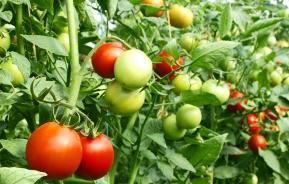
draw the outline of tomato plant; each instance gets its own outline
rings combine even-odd
[[[135,184],[152,183],[200,183],[204,184],[273,183],[287,184],[289,170],[286,164],[288,159],[289,109],[288,86],[289,82],[288,1],[250,1],[246,0],[226,1],[194,0],[195,1],[133,0],[94,1],[84,0],[41,1],[37,0],[5,0],[0,2],[0,141],[0,183],[51,184],[60,183],[64,184],[121,183]]]

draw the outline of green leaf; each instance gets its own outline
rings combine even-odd
[[[54,0],[31,0],[36,4],[40,7],[40,8],[48,10],[49,13],[53,14],[54,8],[53,10]]]
[[[13,60],[13,64],[17,65],[17,66],[23,75],[25,80],[27,80],[28,79],[30,75],[31,65],[29,61],[25,56],[21,55],[16,52],[11,52],[12,60]]]
[[[3,149],[7,150],[10,153],[14,156],[18,158],[23,158],[24,160],[25,156],[25,150],[27,142],[27,140],[25,139],[15,139],[11,140],[0,140],[0,144],[2,145]]]
[[[266,19],[260,20],[256,22],[249,26],[248,27],[244,34],[247,36],[248,36],[263,29],[270,27],[274,25],[278,25],[277,24],[284,19],[281,18],[268,18],[270,19]]]
[[[178,167],[180,167],[181,168],[192,172],[196,172],[195,168],[193,166],[182,154],[176,153],[173,151],[168,149],[166,152],[166,156],[168,159],[170,161]]]
[[[228,41],[218,41],[220,42],[209,43],[202,46],[196,49],[193,49],[191,53],[192,59],[192,63],[191,67],[200,65],[205,66],[210,64],[217,65],[218,62],[223,60],[229,55],[233,48],[234,48],[239,44],[238,42]]]
[[[157,158],[154,153],[149,150],[143,150],[142,153],[143,156],[149,160],[157,160]]]
[[[227,36],[230,32],[232,27],[233,18],[232,17],[232,11],[231,4],[229,3],[227,4],[226,4],[222,12],[219,25],[219,29],[221,37]]]
[[[171,39],[163,48],[163,50],[173,57],[175,60],[179,58],[179,53],[177,45],[178,46],[176,39]],[[169,61],[171,62],[173,61],[170,61],[169,59],[168,64],[169,62]]]
[[[196,178],[191,181],[192,184],[207,184],[211,182],[211,179],[208,177],[204,177],[206,178]]]
[[[39,179],[47,175],[47,174],[42,172],[31,170],[21,168],[9,167],[3,167],[1,168],[0,169],[0,183],[3,184],[32,184],[36,183]]]
[[[214,169],[214,177],[218,178],[219,179],[226,179],[235,177],[240,174],[240,170],[236,167],[226,166],[219,166]]]
[[[0,12],[0,18],[8,22],[10,22],[12,19],[13,15],[11,11],[2,11],[4,12]]]
[[[264,150],[266,151],[259,150],[259,155],[263,158],[265,162],[271,169],[280,174],[287,179],[289,179],[289,174],[283,174],[282,170],[281,165],[276,155],[270,150]]]
[[[207,140],[202,143],[197,144],[193,144],[189,146],[183,150],[182,151],[184,154],[190,161],[193,165],[206,165],[208,166],[216,162],[216,161],[219,157],[223,148],[223,146],[226,140],[227,134],[223,134],[223,135],[216,136]]]
[[[8,2],[10,2],[14,4],[21,5],[22,4],[26,4],[30,10],[31,7],[30,0],[8,0]]]
[[[241,31],[244,32],[246,27],[249,23],[250,21],[251,23],[251,19],[249,15],[241,9],[237,8],[234,8],[232,11],[232,16],[233,20],[238,26]]]
[[[170,167],[172,166],[163,162],[159,161],[158,163],[157,161],[157,165],[160,170],[166,178],[170,180],[174,179],[174,171],[172,167]]]
[[[97,1],[101,7],[103,9],[101,10],[106,10],[108,13],[108,17],[112,19],[117,9],[118,4],[118,0],[97,0]]]
[[[46,50],[52,53],[63,56],[68,56],[68,54],[66,50],[58,40],[52,37],[45,36],[39,35],[22,35],[26,40],[36,45],[41,48]]]
[[[163,148],[167,148],[166,141],[165,143],[164,134],[162,133],[155,133],[153,134],[147,135],[148,137],[156,143],[163,147]]]
[[[215,105],[220,105],[220,103],[218,99],[215,95],[208,93],[195,93],[192,91],[186,91],[182,92],[180,96],[181,96],[181,100],[182,102],[191,104],[197,106],[210,105],[208,104]]]

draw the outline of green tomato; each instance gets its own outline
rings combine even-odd
[[[220,102],[221,104],[225,102],[229,99],[230,93],[229,87],[228,86],[225,82],[211,79],[202,84],[204,85],[202,87],[201,89],[203,93],[204,92],[209,93],[215,95]]]
[[[236,60],[233,58],[229,58],[231,57],[227,58],[222,62],[221,63],[221,68],[226,71],[230,71],[235,69],[237,64]]]
[[[229,72],[231,73],[227,73],[226,77],[227,81],[231,82],[232,83],[236,83],[240,80],[241,76],[241,74],[237,72]]]
[[[197,127],[200,123],[202,118],[202,114],[199,108],[195,106],[188,104],[186,104],[179,108],[176,114],[177,125],[179,128],[188,129],[193,129]]]
[[[261,72],[261,70],[254,70],[250,72],[249,78],[254,81],[257,81],[258,79],[258,77]]]
[[[58,40],[64,47],[69,53],[70,51],[70,45],[69,38],[69,34],[65,32],[64,32],[60,34],[59,33],[57,40],[58,38]]]
[[[174,114],[169,115],[171,116],[166,117],[163,121],[163,129],[165,137],[166,138],[173,141],[178,140],[184,137],[186,133],[187,130],[185,129],[181,129],[177,126],[176,115]]]
[[[191,26],[193,23],[194,16],[191,10],[190,9],[177,4],[175,4],[170,7],[169,12],[170,24],[175,27],[180,28],[185,28]]]
[[[6,62],[2,64],[1,64],[0,68],[1,68],[5,71],[11,75],[12,79],[12,84],[16,85],[16,86],[24,83],[24,79],[23,75],[17,66],[18,65],[13,64],[11,59],[10,61]]]
[[[283,79],[282,80],[282,84],[285,85],[289,85],[289,73],[284,73],[282,77]]]
[[[258,178],[255,174],[251,173],[252,174],[247,174],[243,179],[243,180],[242,184],[258,184]]]
[[[187,51],[189,52],[193,49],[192,48],[196,47],[196,40],[193,38],[192,33],[185,33],[187,34],[183,34],[180,39],[180,43],[179,41],[181,47]]]
[[[153,68],[152,63],[149,57],[143,52],[137,49],[133,49],[125,51],[117,58],[114,68],[114,73],[116,80],[117,81],[122,84],[125,88],[130,89],[137,89],[142,87],[146,85],[149,81],[151,77],[153,72]]]
[[[110,105],[110,110],[115,113],[117,114],[124,115],[128,115],[132,114],[136,112],[143,106],[145,99],[145,91],[135,90],[128,90],[122,87],[120,83],[119,83],[115,81],[108,86],[105,92],[105,99]]]
[[[4,28],[0,28],[0,47],[4,49],[4,50],[8,50],[10,47],[11,42],[9,32]]]
[[[264,69],[268,71],[269,72],[271,72],[275,70],[275,65],[276,67],[275,63],[271,62],[268,62],[264,67]]]
[[[288,18],[289,16],[289,10],[287,9],[283,9],[278,11],[278,15],[281,17]]]
[[[270,81],[273,86],[276,86],[281,84],[283,77],[282,79],[282,74],[275,70],[274,72],[273,70],[270,74]]]
[[[268,39],[267,37],[267,42],[269,46],[274,47],[272,46],[276,45],[277,41],[276,37],[273,35],[269,35]]]
[[[200,90],[202,86],[202,82],[200,78],[197,76],[195,76],[191,79],[189,75],[187,74],[180,74],[173,79],[172,83],[174,87],[174,91],[178,94],[182,92],[187,90],[198,91]]]

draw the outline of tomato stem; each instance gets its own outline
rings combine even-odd
[[[71,106],[75,106],[76,105],[80,88],[82,77],[80,74],[80,70],[81,68],[79,63],[78,42],[78,38],[76,24],[75,20],[74,5],[74,1],[68,0],[66,0],[67,12],[68,21],[69,33],[70,51],[71,51],[70,55],[71,69],[71,78],[70,76],[71,82],[69,87],[68,96],[68,102]],[[68,115],[71,111],[70,109],[66,109],[65,115]]]
[[[24,41],[21,35],[23,26],[23,5],[17,5],[16,8],[17,8],[16,11],[16,30],[17,42],[18,52],[23,55],[25,55]]]

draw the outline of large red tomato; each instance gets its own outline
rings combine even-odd
[[[263,150],[267,149],[266,148],[266,140],[264,136],[257,134],[253,134],[255,135],[252,135],[248,142],[249,148],[253,151],[255,152],[258,151],[259,148]]]
[[[175,76],[172,72],[178,69],[179,69],[179,65],[183,65],[184,63],[183,58],[181,57],[178,58],[177,63],[177,64],[171,64],[166,60],[170,60],[173,63],[174,61],[174,60],[173,56],[169,55],[167,52],[163,51],[159,56],[161,57],[159,58],[164,58],[164,60],[161,60],[161,62],[157,64],[154,65],[154,69],[156,73],[162,77],[171,73],[171,75],[169,77],[170,80],[172,80],[176,77]]]
[[[112,42],[110,43],[105,43],[100,46],[95,52],[92,57],[92,64],[94,69],[96,73],[105,78],[113,78],[114,76],[114,65],[116,60],[121,53],[125,51],[125,49],[120,42]]]
[[[113,163],[114,157],[114,153],[113,146],[111,142],[104,134],[101,134],[95,138],[86,137],[81,135],[82,136],[80,136],[83,149],[83,154],[81,163],[76,173],[79,176],[85,179],[90,180],[95,180],[102,177],[107,174],[107,173],[110,169]]]
[[[55,122],[49,122],[44,124],[34,131],[28,141],[26,148],[26,159],[30,168],[33,169],[44,172],[48,174],[47,179],[62,179],[71,176],[78,168],[82,158],[82,147],[79,136],[77,132],[71,129],[64,126],[60,125]]]
[[[230,112],[244,111],[244,109],[242,105],[242,104],[246,104],[249,102],[247,101],[249,100],[246,99],[242,100],[242,101],[235,104],[231,104],[227,106],[227,110],[232,111]],[[232,99],[236,99],[241,98],[245,96],[245,94],[239,91],[233,91],[232,93],[231,91],[230,98]]]

